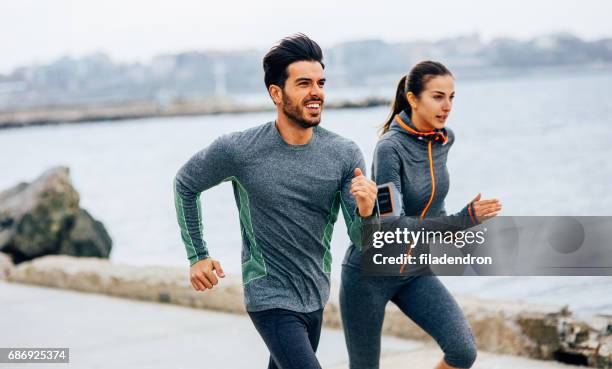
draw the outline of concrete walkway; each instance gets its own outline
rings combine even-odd
[[[215,368],[226,369],[267,368],[268,353],[247,316],[228,314],[164,304],[135,301],[100,295],[11,283],[0,281],[0,347],[70,347],[70,364],[0,364],[0,368],[95,368],[166,369]],[[414,341],[385,337],[383,341],[383,356],[381,368],[432,368],[441,356],[439,349]],[[347,357],[342,331],[324,328],[317,356],[324,367],[336,369],[346,368]],[[475,368],[488,369],[523,368],[573,368],[558,363],[538,361],[515,357],[480,353]]]

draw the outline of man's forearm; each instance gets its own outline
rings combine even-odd
[[[200,260],[205,259],[209,256],[205,241],[202,236],[201,208],[199,194],[190,190],[180,181],[180,171],[174,181],[174,195],[176,214],[181,233],[181,237],[185,246],[190,265],[192,265]]]

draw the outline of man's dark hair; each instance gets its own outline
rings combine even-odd
[[[267,89],[271,85],[276,85],[283,88],[288,76],[287,67],[294,62],[303,61],[315,61],[320,63],[323,68],[324,68],[322,51],[318,44],[303,34],[299,33],[282,39],[279,44],[271,48],[265,56],[263,60],[264,78],[265,84]]]

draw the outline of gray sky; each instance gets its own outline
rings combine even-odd
[[[325,47],[344,41],[377,38],[387,41],[433,40],[478,32],[486,40],[499,36],[509,36],[521,39],[554,32],[568,31],[588,40],[612,36],[612,29],[607,26],[612,9],[612,0],[543,0],[513,1],[509,0],[357,1],[312,0],[308,1],[276,0],[271,1],[141,0],[1,0],[0,5],[0,44],[2,51],[0,62],[0,73],[5,73],[20,65],[48,62],[64,55],[79,56],[94,52],[105,52],[118,61],[142,61],[160,53],[169,53],[187,50],[216,49],[267,48],[282,37],[295,32],[304,32]]]

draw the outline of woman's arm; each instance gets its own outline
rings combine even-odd
[[[403,181],[403,177],[410,175],[405,169],[402,171],[401,148],[396,147],[392,140],[388,139],[383,139],[378,142],[374,152],[373,165],[373,179],[378,184],[392,182],[401,193]],[[460,212],[449,216],[444,212],[442,216],[425,218],[422,219],[418,216],[406,216],[402,208],[401,215],[398,219],[393,219],[393,224],[398,227],[419,230],[423,228],[433,231],[451,231],[455,232],[467,229],[478,224],[475,217],[470,217],[470,211],[473,210],[471,203]]]

